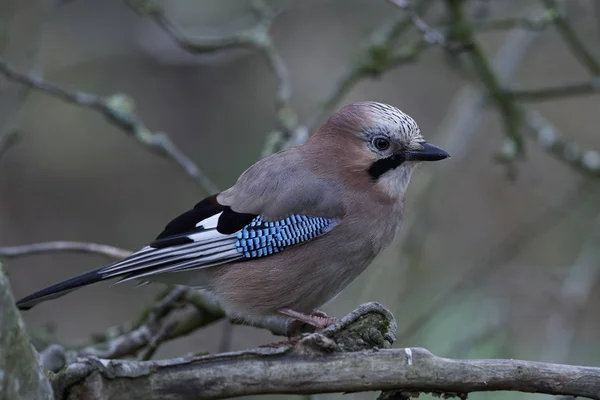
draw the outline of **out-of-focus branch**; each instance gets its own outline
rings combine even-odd
[[[449,152],[453,159],[460,160],[470,154],[471,146],[476,143],[475,136],[484,133],[479,127],[483,118],[487,95],[468,81],[448,105],[448,111],[436,131],[435,142]],[[419,180],[411,183],[411,193],[417,200],[414,204],[415,210],[405,216],[402,238],[402,245],[398,261],[399,265],[407,265],[411,269],[418,268],[422,256],[426,248],[425,243],[433,223],[429,223],[431,203],[435,198],[434,193],[437,181],[444,178],[444,174],[439,171],[435,173],[424,169],[420,174]],[[498,79],[502,82],[509,82],[518,69],[539,33],[535,31],[521,30],[514,30],[507,33],[504,42],[491,61],[491,66]],[[433,305],[408,324],[406,331],[409,336],[419,329],[449,301],[449,293],[444,292],[439,302],[435,299]],[[481,270],[481,265],[488,265],[487,260],[473,265],[473,272]],[[469,279],[466,275],[456,281],[463,282]],[[415,286],[407,281],[406,286]],[[371,285],[377,286],[377,279]]]
[[[50,83],[34,75],[21,73],[8,64],[5,60],[0,59],[0,74],[12,80],[70,103],[95,110],[102,114],[111,122],[130,135],[146,148],[173,161],[178,165],[207,192],[212,194],[218,192],[218,188],[191,159],[186,156],[170,139],[164,132],[151,132],[144,124],[137,114],[133,100],[124,94],[116,94],[106,98],[78,91],[70,91]]]
[[[492,271],[500,266],[508,263],[518,255],[518,250],[523,248],[541,233],[546,232],[569,214],[574,211],[581,202],[581,198],[584,190],[578,189],[571,193],[558,205],[549,209],[521,224],[509,233],[481,259],[472,264],[454,283],[448,285],[445,291],[438,294],[422,313],[405,327],[399,335],[399,341],[404,342],[408,340],[421,330],[444,306],[450,303],[454,297],[474,288],[490,277]],[[481,268],[482,264],[486,268]]]
[[[422,34],[425,41],[430,44],[434,45],[447,46],[447,42],[445,36],[430,26],[420,17],[418,12],[413,7],[409,0],[387,0],[391,3],[405,11],[409,16],[413,24]]]
[[[524,17],[496,19],[490,19],[483,21],[474,21],[473,27],[476,31],[481,32],[500,30],[506,30],[518,28],[537,31],[541,31],[553,25],[559,15],[553,10],[546,9],[543,13],[530,17]]]
[[[587,81],[537,89],[514,89],[508,92],[514,99],[521,101],[530,102],[535,102],[562,99],[573,96],[591,95],[600,93],[600,76]]]
[[[594,287],[600,276],[600,269],[597,265],[598,253],[597,243],[600,239],[600,214],[595,220],[578,256],[573,265],[566,273],[562,286],[557,294],[558,300],[556,306],[551,308],[552,312],[547,321],[546,328],[546,337],[542,344],[541,359],[553,362],[566,362],[573,344],[576,332],[577,320],[593,292]]]
[[[190,288],[177,287],[167,291],[146,311],[135,325],[115,335],[107,334],[101,342],[74,350],[70,350],[58,345],[51,345],[40,353],[43,364],[46,368],[52,371],[57,371],[66,365],[75,361],[77,357],[90,356],[109,359],[135,355],[142,351],[141,359],[150,359],[154,353],[162,343],[184,336],[223,317],[223,313],[217,306],[207,307],[205,301],[199,306],[173,319],[168,318],[174,310],[191,303],[199,305],[198,294],[192,294]]]
[[[0,257],[5,258],[14,258],[52,252],[65,252],[88,253],[97,253],[112,258],[118,259],[126,257],[130,255],[131,251],[103,244],[83,242],[65,241],[54,241],[50,242],[46,242],[23,245],[6,247],[0,247]]]
[[[212,53],[234,48],[249,48],[260,52],[278,81],[278,88],[276,94],[276,115],[280,130],[271,134],[268,140],[269,154],[282,148],[301,143],[307,139],[308,135],[306,128],[298,123],[298,117],[291,104],[291,95],[292,91],[288,69],[277,49],[274,45],[270,32],[271,27],[278,13],[274,10],[263,0],[250,0],[251,11],[258,17],[258,22],[251,28],[229,35],[209,38],[203,37],[193,37],[184,33],[171,21],[157,2],[150,0],[125,0],[127,5],[140,14],[151,18],[183,49],[191,53]]]
[[[0,135],[0,157],[9,149],[18,142],[19,138],[20,131],[11,127],[11,128],[5,130],[3,134]]]
[[[3,399],[54,399],[52,389],[42,367],[39,362],[38,356],[30,342],[19,314],[16,308],[8,280],[0,262],[0,394]]]
[[[569,47],[572,53],[590,73],[592,76],[596,77],[600,76],[600,62],[585,46],[575,32],[573,27],[567,18],[564,12],[556,0],[542,0],[542,1],[550,12],[556,14],[555,26]]]
[[[446,0],[447,7],[451,24],[450,34],[453,39],[459,42],[470,45],[470,51],[466,55],[476,76],[489,93],[502,115],[506,133],[514,145],[516,154],[520,154],[522,150],[523,142],[519,131],[522,120],[522,116],[512,99],[504,89],[497,77],[494,73],[480,45],[476,40],[473,26],[471,25],[464,8],[464,2],[461,0]]]
[[[366,77],[377,78],[387,71],[407,63],[416,61],[419,55],[430,45],[424,38],[420,38],[408,44],[398,47],[399,38],[408,32],[413,25],[411,16],[401,15],[371,34],[357,55],[354,62],[344,71],[325,100],[319,104],[318,108],[314,115],[308,119],[307,128],[311,133],[325,117],[330,114],[344,96],[358,83]],[[424,14],[433,0],[421,0],[415,6],[410,8],[415,15]]]
[[[83,356],[91,356],[110,359],[136,355],[142,352],[139,358],[143,360],[150,359],[161,344],[189,334],[198,329],[226,317],[224,312],[216,300],[207,293],[186,287],[169,288],[159,295],[155,303],[143,312],[139,321],[128,328],[120,329],[114,334],[110,333],[104,334],[99,342],[78,349],[70,350],[58,345],[52,345],[41,352],[41,358],[44,366],[49,370],[57,371],[77,358]],[[249,325],[269,330],[276,335],[289,336],[312,330],[309,326],[296,327],[291,325],[292,319],[284,317],[267,317],[253,322],[240,321],[234,318],[230,320],[231,323]],[[172,317],[172,311],[186,307],[184,314]]]
[[[7,120],[0,129],[0,158],[10,148],[18,143],[21,133],[19,126],[24,114],[24,105],[30,93],[30,88],[22,84],[17,90],[14,97],[15,104],[14,108],[9,114]],[[38,5],[42,8],[42,21],[32,28],[36,30],[38,38],[33,45],[33,50],[29,52],[28,60],[30,73],[42,75],[42,62],[44,51],[45,34],[49,18],[48,17],[57,6],[51,2],[42,2]],[[4,55],[7,46],[9,34],[11,27],[11,19],[16,8],[16,1],[6,1],[0,8],[0,56]]]
[[[545,149],[570,165],[586,172],[597,175],[600,171],[600,157],[597,151],[583,151],[577,144],[567,141],[555,134],[550,124],[543,122],[543,118],[538,114],[532,111],[527,111],[515,101],[517,97],[503,86],[489,67],[486,57],[477,43],[469,54],[474,75],[479,79],[502,114],[508,135],[508,139],[498,158],[503,162],[510,163],[522,153],[522,128],[524,123],[526,133]],[[446,0],[454,26],[453,35],[474,44],[474,33],[463,9],[462,0]],[[581,43],[577,44],[575,36],[566,35],[569,37],[568,43],[577,48],[579,52],[587,52]],[[551,88],[540,96],[554,96],[565,89]],[[585,90],[596,89],[598,78],[594,78]],[[591,62],[587,64],[591,72],[595,73],[594,60],[590,53]],[[562,29],[570,30],[569,22],[565,22]],[[554,8],[549,11],[559,13],[558,9]],[[581,87],[575,88],[581,91]]]
[[[531,110],[526,110],[524,120],[526,128],[524,132],[539,145],[554,156],[574,168],[597,177],[600,176],[600,152],[593,150],[587,150],[583,149],[576,143],[561,136],[545,118],[540,114]]]

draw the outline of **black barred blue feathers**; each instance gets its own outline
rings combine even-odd
[[[236,235],[238,239],[235,245],[238,251],[246,258],[258,258],[277,253],[290,246],[308,241],[328,231],[336,224],[336,220],[332,219],[317,217],[309,217],[295,214],[282,220],[271,222],[265,222],[261,216],[256,217]]]

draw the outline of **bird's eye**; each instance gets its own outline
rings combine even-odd
[[[373,145],[377,150],[382,151],[387,150],[390,146],[390,141],[386,138],[380,137],[376,137],[378,138],[373,139]]]

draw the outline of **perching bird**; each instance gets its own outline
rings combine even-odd
[[[405,195],[413,170],[419,162],[441,160],[449,157],[447,152],[425,141],[416,122],[397,108],[376,102],[361,102],[345,106],[332,115],[305,144],[281,151],[257,162],[243,173],[231,188],[202,200],[191,209],[172,220],[152,243],[122,260],[60,282],[20,300],[17,304],[20,309],[29,309],[40,302],[61,296],[80,287],[108,279],[154,281],[203,288],[214,296],[229,316],[249,321],[272,315],[288,316],[321,329],[333,321],[316,310],[332,299],[361,273],[381,250],[389,244],[402,225]]]

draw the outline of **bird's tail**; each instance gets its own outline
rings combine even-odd
[[[104,279],[100,272],[102,268],[99,268],[94,270],[82,273],[66,280],[52,285],[28,296],[20,300],[16,304],[20,310],[28,310],[39,303],[52,299],[58,298],[78,288],[99,282]]]

